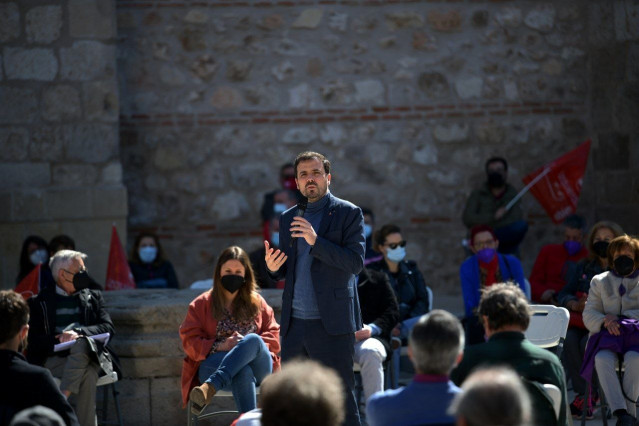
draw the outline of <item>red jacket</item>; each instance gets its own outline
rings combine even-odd
[[[584,246],[577,254],[570,256],[562,244],[552,244],[542,247],[537,257],[530,276],[532,302],[538,302],[545,290],[552,289],[559,293],[566,283],[564,267],[567,261],[576,262],[587,256],[588,252]]]
[[[199,385],[198,372],[199,365],[208,356],[216,336],[217,322],[213,317],[211,311],[211,291],[207,291],[196,298],[190,303],[186,317],[180,327],[179,331],[185,355],[182,368],[181,383],[183,403],[186,407],[190,390],[194,387]],[[257,327],[256,333],[261,337],[269,349],[273,362],[273,372],[280,369],[280,344],[279,340],[280,334],[280,326],[275,320],[273,310],[260,295],[260,310],[254,321]]]

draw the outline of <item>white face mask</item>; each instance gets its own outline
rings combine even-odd
[[[46,250],[44,249],[38,249],[31,253],[31,254],[29,258],[32,264],[35,265],[46,262],[48,258],[48,254]]]

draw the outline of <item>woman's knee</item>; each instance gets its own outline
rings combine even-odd
[[[232,379],[233,383],[248,383],[252,381],[255,381],[255,377],[253,371],[249,365],[246,365],[238,371],[238,372]]]

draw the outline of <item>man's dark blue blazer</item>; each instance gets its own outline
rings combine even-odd
[[[330,192],[326,195],[329,199],[323,213],[319,229],[315,229],[318,238],[310,251],[312,258],[311,268],[312,281],[322,322],[328,334],[333,335],[353,333],[362,328],[360,307],[356,287],[356,277],[362,269],[364,264],[365,243],[363,215],[360,208],[349,202],[335,197]],[[297,205],[282,214],[280,218],[280,248],[285,251],[288,258],[277,273],[278,279],[286,276],[281,317],[281,336],[286,336],[292,314],[292,306],[295,278],[296,244],[291,245],[291,222],[298,213]]]

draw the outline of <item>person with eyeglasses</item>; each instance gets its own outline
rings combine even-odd
[[[414,260],[406,260],[406,240],[403,239],[400,228],[394,224],[387,224],[374,233],[373,238],[376,250],[383,255],[383,259],[369,264],[368,268],[386,273],[397,298],[399,306],[399,323],[393,334],[401,336],[403,340],[407,339],[411,328],[419,319],[423,315],[428,313],[430,304],[429,295],[423,276]]]
[[[471,249],[474,254],[466,259],[460,267],[460,277],[465,310],[466,343],[470,345],[484,342],[484,330],[475,312],[480,300],[481,290],[496,283],[512,281],[518,285],[526,294],[526,285],[521,262],[513,255],[498,254],[499,241],[492,228],[487,225],[477,225],[471,229]]]

